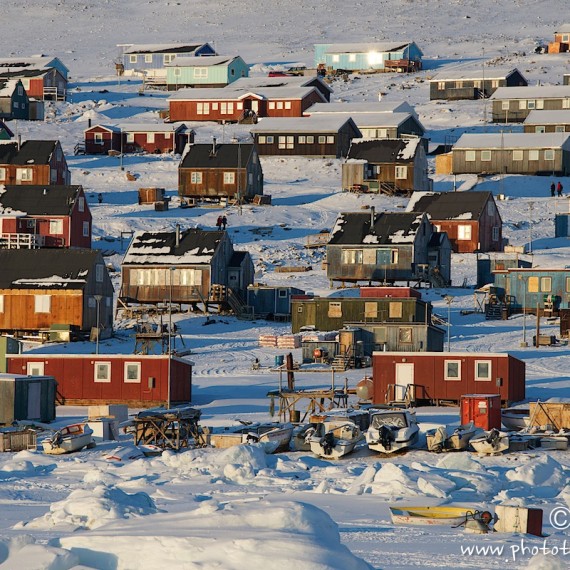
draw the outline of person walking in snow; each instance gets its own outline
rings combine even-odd
[[[222,218],[222,228],[225,232],[226,229],[227,223],[227,217],[224,215]]]
[[[217,217],[216,226],[219,231],[220,231],[222,227],[222,217],[221,215]]]
[[[550,187],[551,195],[553,197],[555,197],[555,193],[556,187],[554,182],[553,182]]]
[[[563,187],[563,186],[560,181],[559,181],[557,185],[557,191],[558,197],[562,197]]]

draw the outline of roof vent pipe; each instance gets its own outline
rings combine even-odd
[[[213,137],[212,142],[212,150],[211,152],[212,156],[215,156],[216,152],[216,145],[217,141],[216,137]]]
[[[175,246],[177,249],[180,245],[180,224],[177,223],[176,225],[175,238]]]
[[[371,217],[370,222],[370,233],[373,233],[374,229],[375,219],[375,207],[371,205],[370,210]]]
[[[17,150],[20,151],[21,147],[21,135],[22,134],[18,133],[17,138]]]

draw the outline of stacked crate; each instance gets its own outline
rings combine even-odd
[[[263,334],[259,336],[259,346],[264,347],[277,347],[277,339],[276,335],[273,335]]]
[[[290,334],[288,335],[282,335],[277,337],[277,347],[285,349],[295,349],[301,347],[301,337],[297,334]]]

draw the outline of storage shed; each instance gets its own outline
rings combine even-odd
[[[400,352],[374,352],[373,357],[373,376],[374,388],[373,404],[383,404],[390,401],[405,401],[407,395],[418,404],[438,404],[442,402],[459,402],[462,395],[474,393],[499,393],[503,404],[508,404],[525,399],[525,363],[509,354],[504,353],[428,352],[409,352],[404,354]]]
[[[168,384],[170,378],[170,400],[172,404],[190,402],[193,362],[176,357],[167,355],[113,354],[49,354],[26,353],[7,356],[7,368],[12,375],[29,373],[48,374],[57,380],[58,388],[58,399],[67,405],[125,404],[131,407],[141,407],[145,408],[163,405],[167,405],[169,393]]]
[[[34,420],[42,422],[49,422],[56,418],[55,407],[57,384],[53,376],[30,376],[14,373],[1,373],[0,378],[0,425],[10,425],[17,420]]]

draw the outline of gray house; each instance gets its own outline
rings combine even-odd
[[[278,320],[290,320],[291,316],[291,303],[293,298],[301,296],[305,296],[305,291],[291,286],[271,286],[260,284],[254,284],[247,287],[247,305],[252,308],[253,316]]]
[[[531,111],[524,121],[523,127],[525,133],[539,133],[570,132],[570,109],[557,111]]]
[[[522,122],[532,110],[555,110],[570,109],[570,85],[558,85],[553,86],[513,87],[502,87],[496,90],[490,98],[492,105],[492,121],[501,123],[516,122]]]
[[[365,191],[385,193],[390,195],[399,194],[407,195],[415,190],[426,191],[431,189],[431,181],[428,177],[428,165],[423,138],[404,139],[354,140],[348,153],[347,160],[342,166],[342,187],[346,190],[361,189]]]
[[[443,99],[447,100],[474,99],[489,98],[499,87],[512,87],[527,86],[528,82],[518,69],[514,68],[507,69],[503,68],[481,66],[479,67],[461,68],[457,70],[442,71],[429,81],[430,85],[430,100]]]
[[[554,133],[533,134],[513,133],[463,134],[452,149],[452,174],[458,174],[507,173],[532,175],[539,174],[552,174],[566,177],[570,172],[570,133]]]
[[[397,281],[411,281],[430,282],[430,271],[436,269],[443,282],[449,282],[451,257],[449,248],[438,260],[439,266],[430,266],[430,241],[432,249],[438,246],[431,240],[435,231],[426,214],[422,213],[377,213],[372,209],[366,213],[340,213],[327,246],[327,275],[332,285],[336,280],[342,283],[375,282],[393,283]]]

